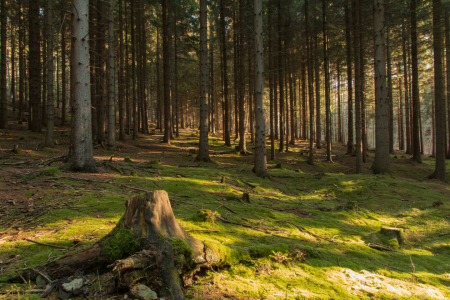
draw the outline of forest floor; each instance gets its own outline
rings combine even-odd
[[[194,162],[199,134],[193,130],[181,130],[181,135],[168,146],[161,143],[162,136],[159,132],[122,143],[118,142],[119,151],[115,154],[99,145],[95,146],[95,158],[101,166],[98,174],[79,174],[63,172],[58,169],[64,162],[58,161],[50,165],[48,159],[66,155],[69,143],[69,129],[56,128],[56,148],[39,149],[44,135],[28,132],[24,126],[12,125],[13,129],[0,131],[0,299],[39,299],[39,287],[33,282],[11,285],[6,282],[21,269],[40,265],[93,244],[113,228],[125,211],[125,201],[135,194],[160,189],[168,192],[174,213],[180,225],[192,235],[224,253],[228,267],[220,270],[211,270],[186,289],[186,298],[198,299],[450,299],[450,185],[425,178],[434,170],[434,158],[424,157],[424,164],[416,164],[403,151],[391,156],[391,174],[374,176],[369,170],[375,153],[369,152],[364,174],[354,175],[354,156],[345,155],[345,146],[333,144],[333,163],[325,162],[325,149],[317,150],[315,166],[307,165],[307,155],[301,155],[308,143],[300,141],[286,153],[277,153],[277,160],[268,162],[270,178],[261,179],[252,174],[253,155],[241,156],[231,147],[226,147],[219,136],[210,136],[212,163]],[[91,274],[90,299],[123,299],[124,295],[104,295],[110,273]],[[216,211],[222,217],[207,223],[198,219],[197,212],[202,209]],[[397,238],[380,232],[381,227],[401,229],[401,237]],[[242,193],[250,193],[250,204],[242,200]],[[28,240],[61,246],[62,248],[37,244]],[[13,145],[19,145],[19,153],[12,153]],[[47,299],[56,299],[57,295],[53,294]]]

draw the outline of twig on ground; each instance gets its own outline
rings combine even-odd
[[[109,163],[105,163],[105,165],[121,174],[123,177],[123,174],[124,176],[123,171]]]
[[[403,253],[387,246],[375,243],[369,243],[367,246],[374,249],[379,250],[390,251],[399,253]]]
[[[201,229],[194,229],[190,230],[184,230],[187,232],[235,232],[233,231],[227,231],[217,230]]]
[[[336,243],[341,243],[330,239],[313,233],[309,231],[305,228],[301,226],[300,226],[288,221],[283,221],[283,223],[287,223],[292,225],[298,228],[301,232],[305,232],[310,235],[315,237],[316,238],[320,240],[321,239],[325,240],[329,242]]]
[[[61,161],[65,161],[63,160],[67,159],[67,156],[63,155],[65,156],[59,156],[50,158],[36,164],[36,166],[44,166],[49,165],[55,162]]]
[[[66,250],[70,249],[68,247],[56,245],[44,243],[39,242],[26,238],[25,239],[25,240],[41,245],[57,248],[63,249]]]
[[[22,280],[23,280],[24,284],[28,284],[28,283],[20,273],[18,270],[15,270]]]
[[[25,270],[27,270],[28,269],[33,271],[39,274],[40,275],[50,283],[53,281],[49,279],[50,278],[38,270],[34,268],[29,267],[24,269]]]
[[[339,257],[338,256],[337,260],[339,267],[342,267],[339,260],[341,258]]]

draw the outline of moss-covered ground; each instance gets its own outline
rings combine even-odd
[[[186,290],[186,297],[194,299],[450,299],[450,185],[425,178],[433,172],[434,158],[424,157],[424,164],[416,165],[401,151],[392,156],[392,173],[374,176],[369,170],[374,154],[369,152],[364,174],[354,175],[354,158],[344,154],[345,147],[336,143],[333,148],[333,163],[324,162],[324,150],[318,151],[315,166],[306,164],[307,155],[300,155],[306,144],[300,141],[286,153],[277,153],[277,161],[268,161],[270,178],[260,179],[252,173],[253,156],[238,155],[231,146],[226,148],[219,135],[212,136],[210,142],[212,163],[196,163],[192,151],[198,147],[198,131],[182,130],[180,138],[173,140],[170,146],[160,143],[161,135],[144,136],[117,145],[122,149],[115,154],[110,165],[104,164],[97,174],[77,174],[58,171],[61,161],[45,167],[36,166],[39,162],[65,153],[68,145],[68,131],[57,131],[59,145],[53,149],[35,150],[42,136],[23,131],[4,131],[0,137],[1,154],[0,251],[0,299],[39,299],[38,294],[24,293],[28,289],[36,289],[34,283],[10,285],[4,282],[22,268],[36,266],[92,244],[110,231],[125,211],[125,201],[133,194],[158,189],[167,190],[177,221],[193,236],[220,251],[225,268],[209,272]],[[402,229],[402,244],[377,232],[381,227]],[[99,161],[108,160],[114,154],[96,145],[95,158]],[[396,251],[383,251],[369,247],[369,243],[383,244]],[[33,243],[25,239],[71,248],[66,250]],[[209,210],[213,217],[199,218],[199,210]],[[242,193],[250,193],[250,203],[242,200]],[[10,152],[15,144],[19,144],[20,154]],[[100,286],[93,282],[93,291]],[[20,290],[18,294],[8,293]]]

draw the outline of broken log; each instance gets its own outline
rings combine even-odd
[[[22,275],[28,280],[35,280],[37,276],[43,274],[54,282],[59,279],[77,274],[101,273],[112,271],[115,276],[111,283],[114,287],[109,290],[126,292],[139,285],[145,285],[155,291],[159,297],[164,297],[175,300],[184,299],[184,294],[180,284],[186,286],[193,283],[193,278],[202,266],[208,268],[221,265],[220,254],[215,254],[213,250],[208,248],[200,241],[191,236],[178,224],[173,213],[167,193],[163,191],[156,191],[135,196],[126,202],[126,210],[123,216],[112,231],[93,245],[85,249],[67,255],[58,260],[33,269],[27,269]]]

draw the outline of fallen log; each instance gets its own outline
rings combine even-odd
[[[125,214],[110,233],[88,248],[66,255],[60,259],[32,269],[25,269],[22,275],[27,280],[35,280],[38,275],[47,277],[50,285],[60,279],[70,277],[76,274],[92,274],[110,272],[114,273],[114,279],[109,282],[113,286],[110,290],[128,291],[135,292],[137,286],[146,285],[159,296],[175,300],[184,299],[184,294],[181,285],[186,286],[192,284],[194,277],[201,267],[210,268],[221,264],[220,254],[216,254],[213,249],[208,248],[200,241],[191,236],[179,225],[174,216],[167,193],[163,191],[156,191],[135,196],[127,201]]]

